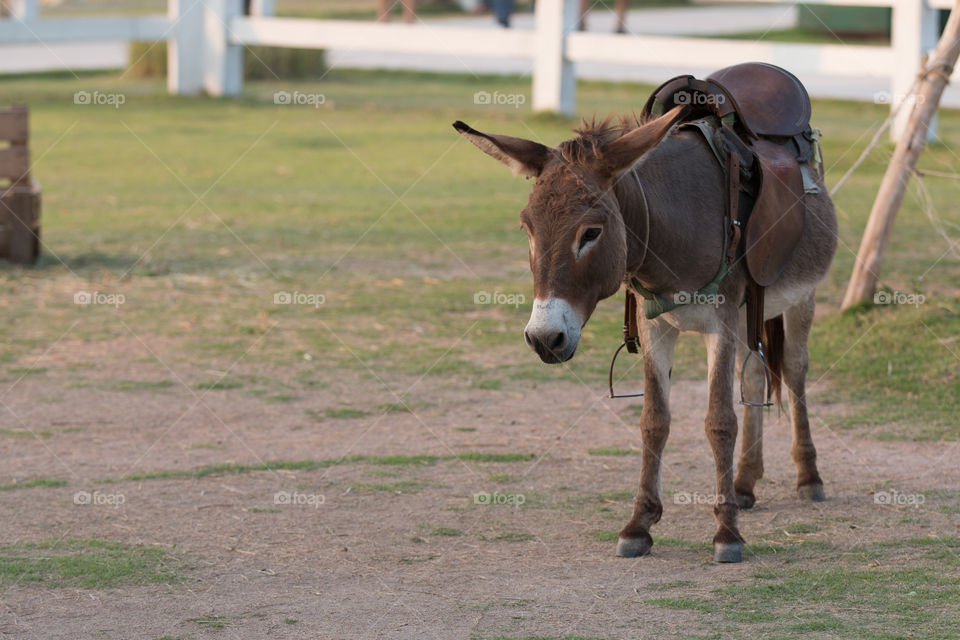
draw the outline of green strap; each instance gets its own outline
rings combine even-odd
[[[810,139],[813,145],[814,165],[818,170],[822,167],[822,154],[820,145],[820,141],[822,137],[822,132],[819,128],[813,127],[811,130]]]
[[[631,276],[629,286],[644,299],[642,306],[646,319],[653,319],[662,314],[691,303],[693,299],[701,299],[708,296],[717,296],[721,282],[731,271],[726,259],[729,237],[729,218],[724,216],[723,245],[721,264],[719,270],[711,281],[696,291],[691,297],[686,299],[680,298],[675,293],[671,299],[655,293],[643,287],[635,277]]]

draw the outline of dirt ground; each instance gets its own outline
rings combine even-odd
[[[433,377],[385,381],[394,392],[407,394],[414,411],[376,411],[360,417],[325,417],[325,408],[345,404],[373,406],[396,399],[365,371],[330,373],[329,386],[276,403],[242,389],[195,390],[212,373],[140,359],[105,356],[143,349],[131,339],[107,346],[61,342],[34,363],[47,372],[4,384],[4,428],[36,431],[39,437],[0,437],[4,482],[41,477],[64,479],[68,485],[0,491],[0,539],[6,544],[74,537],[158,546],[185,560],[184,583],[91,589],[8,582],[0,585],[0,636],[44,640],[86,638],[476,638],[529,636],[622,638],[683,637],[712,631],[702,618],[648,603],[682,583],[685,597],[696,598],[726,584],[748,580],[759,569],[777,570],[793,562],[830,563],[822,548],[788,554],[785,547],[808,540],[849,547],[929,535],[956,536],[960,530],[958,509],[939,509],[932,498],[920,506],[875,504],[875,490],[952,495],[960,484],[959,443],[879,441],[864,433],[831,430],[821,418],[845,409],[813,402],[813,430],[829,500],[819,504],[800,503],[795,496],[788,422],[769,413],[765,435],[766,476],[759,485],[757,507],[741,516],[741,530],[749,545],[741,565],[715,565],[708,547],[656,543],[658,537],[707,544],[715,530],[710,504],[679,504],[673,495],[707,496],[712,490],[713,464],[703,431],[706,384],[680,381],[672,391],[673,424],[663,470],[664,508],[651,557],[616,559],[610,536],[626,522],[639,472],[638,455],[590,455],[591,448],[639,448],[636,410],[629,400],[608,400],[601,389],[566,383],[507,385],[498,390],[468,389]],[[348,463],[307,471],[265,471],[103,482],[143,471],[195,469],[204,465],[335,458],[354,455],[451,454],[469,451],[534,454],[518,463],[447,459],[421,464]],[[178,383],[163,389],[117,390],[108,380],[172,378]],[[83,491],[123,497],[123,504],[75,504],[74,495]],[[475,494],[499,494],[508,504],[477,504]],[[277,491],[301,496],[302,504],[276,504]],[[231,373],[269,376],[270,372],[241,365]],[[808,533],[788,533],[798,523],[817,523]],[[204,615],[223,621],[216,627],[195,622]],[[72,365],[93,360],[102,365],[77,371]],[[751,553],[749,543],[766,543],[766,553]]]

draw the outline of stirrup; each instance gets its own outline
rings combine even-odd
[[[615,363],[619,354],[627,345],[627,341],[623,341],[614,353],[610,365],[608,377],[609,398],[623,398],[640,397],[644,396],[644,392],[640,392],[623,394],[615,394],[613,387],[613,376]],[[637,340],[635,337],[633,340]]]
[[[768,394],[771,387],[771,380],[769,370],[762,347],[762,343],[758,343],[756,352],[750,349],[742,364],[740,375],[740,404],[752,407],[771,407],[774,403],[770,400],[762,400],[758,402],[746,400],[744,396],[744,383],[745,371],[750,358],[756,355],[760,359],[763,366],[765,381],[762,398],[768,398]]]

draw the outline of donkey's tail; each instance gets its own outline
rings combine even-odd
[[[766,360],[770,374],[770,387],[768,391],[768,402],[775,394],[778,407],[783,409],[781,396],[782,388],[781,378],[784,356],[784,345],[785,339],[783,315],[764,321],[763,334],[763,346]]]

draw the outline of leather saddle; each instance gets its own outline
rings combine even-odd
[[[760,350],[763,321],[763,289],[775,283],[789,262],[803,231],[805,215],[804,194],[820,192],[814,177],[820,166],[819,131],[810,127],[811,104],[806,90],[796,77],[784,69],[766,63],[744,63],[719,70],[702,80],[686,74],[669,80],[654,91],[643,108],[642,119],[654,117],[682,104],[689,107],[681,127],[698,129],[702,133],[727,176],[725,226],[728,230],[720,271],[708,287],[716,288],[735,261],[743,259],[747,267],[748,281],[746,300],[750,349]],[[636,352],[638,346],[636,320],[629,317],[637,302],[634,293],[646,298],[643,307],[648,319],[677,305],[660,303],[665,299],[642,288],[634,278],[628,278],[627,317],[624,329],[628,350]]]

